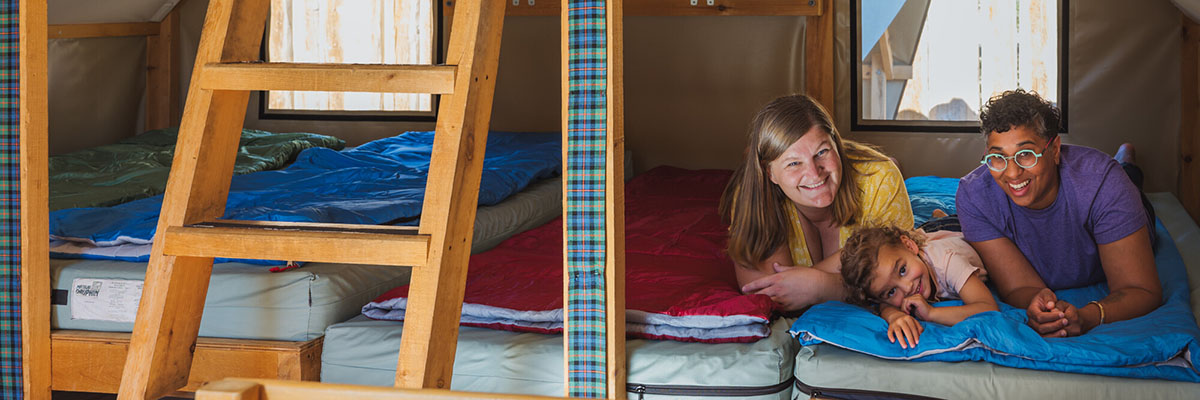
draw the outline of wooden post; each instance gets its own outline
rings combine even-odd
[[[1200,222],[1200,183],[1200,26],[1185,15],[1182,19],[1181,62],[1181,130],[1179,134],[1180,155],[1179,178],[1177,189],[1180,201],[1193,220]]]
[[[419,232],[430,235],[428,264],[413,268],[408,305],[395,381],[397,388],[450,388],[476,211],[483,159],[491,113],[504,17],[504,2],[499,0],[470,0],[456,4],[454,19],[455,29],[451,34],[446,64],[458,66],[453,94],[441,96],[432,156]]]
[[[50,280],[48,253],[48,162],[47,3],[42,0],[19,0],[19,69],[20,129],[19,133],[20,181],[21,322],[23,393],[26,399],[51,399]]]
[[[178,4],[158,25],[158,35],[147,36],[146,130],[161,129],[174,125],[178,119],[180,108],[179,93],[180,89],[179,74],[179,50],[178,41],[180,24],[179,19],[179,9]]]
[[[816,0],[820,11],[819,15],[807,17],[805,44],[805,86],[807,94],[823,105],[831,115],[835,115],[834,62],[834,31],[835,19],[832,0]]]
[[[564,206],[564,362],[567,396],[626,398],[625,310],[624,224],[623,47],[623,1],[607,0],[602,15],[594,15],[597,3],[582,1],[565,1],[561,11],[563,118]],[[586,311],[580,318],[573,315],[582,309],[598,307],[579,303],[595,301],[603,303],[603,311]],[[595,361],[576,348],[603,353],[603,360]],[[599,59],[599,35],[588,32],[603,29],[603,60]],[[603,324],[604,339],[599,339],[590,325]],[[600,244],[583,244],[594,240],[585,237],[603,236]],[[603,278],[598,282],[589,276],[601,269]],[[602,259],[593,255],[601,244],[603,251]],[[594,153],[597,145],[603,146],[603,156]],[[595,192],[603,192],[603,198],[593,198]],[[594,296],[602,286],[602,299]],[[603,213],[595,213],[596,207],[603,207]],[[593,345],[598,340],[603,343],[602,347]],[[603,95],[596,93],[603,85]],[[604,115],[597,115],[602,106]]]
[[[605,3],[608,8],[608,85],[606,93],[608,99],[607,120],[608,133],[607,138],[606,169],[605,219],[607,247],[606,252],[605,278],[607,283],[605,293],[607,316],[606,336],[607,344],[607,393],[610,400],[626,399],[626,384],[627,372],[625,340],[625,277],[624,162],[625,140],[624,136],[623,67],[623,1],[610,0]]]
[[[162,240],[154,240],[143,292],[122,377],[119,398],[123,400],[158,398],[186,385],[212,268],[212,258],[164,256]],[[192,79],[171,171],[156,232],[165,232],[168,226],[178,226],[219,218],[223,213],[250,91],[205,90],[200,87],[201,74],[193,73]],[[195,63],[195,72],[210,63],[257,60],[269,3],[265,0],[211,0]]]

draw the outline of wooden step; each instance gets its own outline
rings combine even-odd
[[[246,377],[314,381],[319,379],[323,336],[312,340],[299,342],[212,338],[197,338],[195,348],[195,355],[187,385],[179,390],[192,392],[206,382],[229,377]],[[77,330],[56,330],[51,333],[52,349],[52,374],[53,390],[116,393],[130,342],[130,333],[81,331]]]
[[[210,63],[203,67],[199,84],[201,88],[213,90],[280,90],[402,93],[448,94],[453,93],[456,67],[451,65],[407,65],[351,64],[279,63]]]
[[[220,220],[191,225],[167,227],[163,253],[170,256],[212,257],[383,265],[412,266],[426,265],[430,235],[419,234],[415,227],[339,224]]]

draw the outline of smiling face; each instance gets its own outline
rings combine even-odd
[[[788,198],[794,202],[802,211],[815,211],[824,210],[832,205],[840,184],[841,174],[841,160],[831,135],[818,126],[814,126],[799,139],[794,142],[777,158],[768,164],[769,179],[778,186]]]
[[[902,246],[892,245],[884,245],[879,248],[876,264],[868,291],[868,295],[880,303],[900,307],[903,299],[914,294],[920,294],[923,298],[930,299],[937,292],[933,284],[933,277],[927,265],[919,255],[919,249],[916,243],[907,237],[901,237]]]
[[[1015,126],[1003,133],[992,132],[987,135],[988,154],[997,154],[1008,157],[1012,156],[1019,151],[1028,149],[1043,155],[1032,168],[1022,168],[1010,159],[1006,168],[1002,171],[989,170],[994,180],[1014,203],[1020,206],[1032,209],[1044,209],[1053,204],[1056,198],[1059,184],[1058,172],[1060,143],[1057,138],[1049,140],[1040,136],[1031,128],[1024,126]]]

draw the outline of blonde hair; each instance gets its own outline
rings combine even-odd
[[[873,281],[879,250],[884,246],[904,246],[902,238],[906,237],[913,241],[919,249],[924,247],[926,238],[921,232],[892,226],[862,228],[856,231],[844,244],[840,258],[842,266],[841,272],[847,291],[846,300],[850,303],[865,306],[871,305],[872,297],[867,293]]]
[[[767,165],[814,127],[819,127],[830,135],[840,159],[842,178],[831,207],[834,220],[839,226],[854,225],[859,217],[863,190],[858,183],[861,173],[854,166],[859,163],[890,160],[885,155],[871,145],[843,139],[834,126],[828,112],[812,98],[799,94],[777,98],[760,110],[751,123],[745,157],[725,189],[720,202],[720,213],[730,224],[728,254],[737,265],[752,269],[786,242],[791,231],[785,208],[789,200],[779,187],[769,180]]]

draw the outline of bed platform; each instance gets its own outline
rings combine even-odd
[[[326,327],[359,314],[362,305],[391,288],[409,283],[410,269],[386,266],[309,263],[302,267],[280,272],[270,272],[266,267],[239,263],[220,263],[213,267],[210,289],[207,296],[199,336],[205,337],[291,341],[308,341],[323,335]],[[97,310],[84,304],[78,306],[66,300],[83,298],[73,290],[90,288],[94,282],[101,282],[100,294],[109,299],[122,292],[103,293],[105,284],[113,280],[141,282],[145,276],[147,263],[107,260],[51,259],[51,281],[56,294],[51,321],[53,328],[116,332],[132,332],[133,323],[114,315],[117,310]],[[514,234],[545,223],[561,214],[561,179],[556,177],[540,181],[496,205],[481,207],[477,213],[476,230],[472,252],[485,251]],[[138,297],[123,299],[130,312],[136,309]]]
[[[690,398],[789,399],[792,392],[791,376],[793,356],[800,345],[786,332],[792,321],[780,318],[772,324],[772,335],[752,343],[724,343],[718,344],[636,339],[626,340],[626,352],[628,363],[627,394],[629,398]],[[521,333],[460,326],[451,390],[555,396],[564,392],[563,361],[563,336],[532,333]],[[377,321],[361,316],[327,328],[321,366],[321,382],[382,386],[391,386],[394,378],[403,323],[392,321]]]
[[[408,283],[411,269],[386,266],[309,263],[300,268],[272,273],[266,267],[234,263],[215,264],[209,286],[220,290],[209,290],[188,383],[181,391],[193,391],[205,382],[231,376],[315,381],[319,378],[323,338],[326,327],[359,314],[362,305],[391,288]],[[134,323],[73,318],[72,303],[51,305],[52,382],[54,390],[117,393]],[[561,177],[540,180],[496,205],[481,207],[477,210],[472,252],[484,251],[515,234],[543,224],[561,215]],[[52,259],[51,264],[51,282],[55,290],[70,291],[77,278],[84,286],[97,279],[144,280],[147,263],[104,260]],[[137,302],[135,298],[126,300],[136,309]],[[60,293],[59,298],[70,298],[69,293]]]
[[[928,397],[954,399],[969,398],[1009,399],[1016,398],[1041,398],[1053,393],[1070,393],[1070,398],[1122,398],[1155,399],[1200,398],[1200,384],[1174,381],[1125,378],[1004,367],[984,362],[911,362],[886,360],[824,344],[800,347],[795,364],[796,387],[793,391],[794,398],[917,398]],[[1174,240],[1188,270],[1193,315],[1200,309],[1200,244],[1200,230],[1174,196],[1168,193],[1149,193],[1158,217]]]

